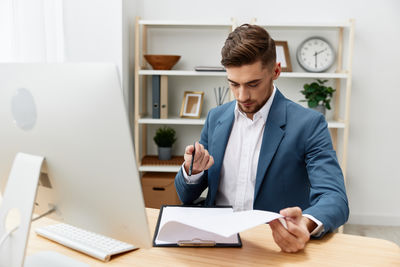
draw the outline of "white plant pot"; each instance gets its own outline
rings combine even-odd
[[[171,159],[171,155],[172,147],[158,147],[158,156],[159,160],[169,160]]]
[[[319,105],[313,108],[310,108],[317,111],[321,113],[325,116],[326,112],[326,109],[324,105]]]

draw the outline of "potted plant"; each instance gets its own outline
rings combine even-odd
[[[171,159],[171,152],[173,143],[176,141],[176,136],[175,138],[176,133],[174,129],[167,126],[165,126],[158,129],[157,130],[155,135],[153,139],[157,145],[158,147],[158,158],[161,160],[167,160]]]
[[[328,80],[321,80],[317,79],[317,82],[314,82],[310,84],[305,84],[303,88],[305,89],[300,92],[305,96],[306,100],[301,100],[302,102],[306,102],[308,103],[308,107],[316,110],[320,112],[325,115],[325,108],[327,109],[331,109],[330,102],[334,91],[336,90],[331,87],[328,87],[324,85]]]

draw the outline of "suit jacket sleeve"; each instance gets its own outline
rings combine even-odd
[[[208,186],[208,171],[205,171],[203,175],[196,184],[192,184],[186,183],[182,171],[182,166],[175,178],[175,185],[178,195],[180,199],[183,204],[192,204],[195,200],[199,198],[201,194]],[[211,110],[208,114],[206,121],[201,133],[200,143],[204,146],[204,148],[208,150],[208,138],[209,116]]]
[[[305,143],[305,161],[310,183],[310,207],[304,210],[303,213],[312,215],[323,223],[324,229],[322,235],[335,229],[347,221],[349,214],[348,202],[346,194],[343,175],[337,159],[336,154],[332,146],[330,134],[324,117],[320,115],[314,118],[312,125],[309,129],[308,137]]]

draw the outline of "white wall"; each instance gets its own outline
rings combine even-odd
[[[139,8],[140,3],[135,0],[63,0],[64,18],[65,46],[65,61],[70,62],[108,62],[116,64],[120,71],[123,87],[125,99],[125,103],[128,108],[129,116],[132,122],[133,114],[133,81],[132,77],[133,69],[130,63],[134,61],[130,56],[133,52],[133,39],[129,39],[133,34],[134,19]]]
[[[112,62],[118,65],[121,70],[122,68],[122,1],[96,0],[87,0],[83,1],[75,0],[68,0],[64,2],[64,20],[65,42],[65,60],[71,62],[80,62],[85,61],[96,62]]]
[[[400,139],[398,135],[400,131],[400,122],[397,102],[400,98],[399,81],[398,83],[400,55],[398,49],[400,41],[400,2],[395,0],[367,1],[360,0],[356,1],[343,0],[329,1],[314,0],[300,1],[270,1],[260,0],[256,1],[222,0],[218,1],[212,0],[195,1],[179,0],[141,0],[138,12],[143,19],[217,19],[234,17],[238,18],[240,23],[248,22],[253,17],[267,21],[299,21],[310,22],[343,21],[353,17],[356,21],[355,42],[353,64],[353,82],[348,160],[347,187],[350,204],[351,214],[350,223],[400,225],[400,193],[400,178],[399,163]],[[166,52],[172,47],[165,47]]]

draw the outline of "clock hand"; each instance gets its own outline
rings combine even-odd
[[[325,51],[326,51],[327,48],[324,49],[320,51],[316,52],[315,51],[315,55],[317,55]]]
[[[315,68],[317,68],[317,54],[318,56],[317,52],[314,53],[315,61]]]

